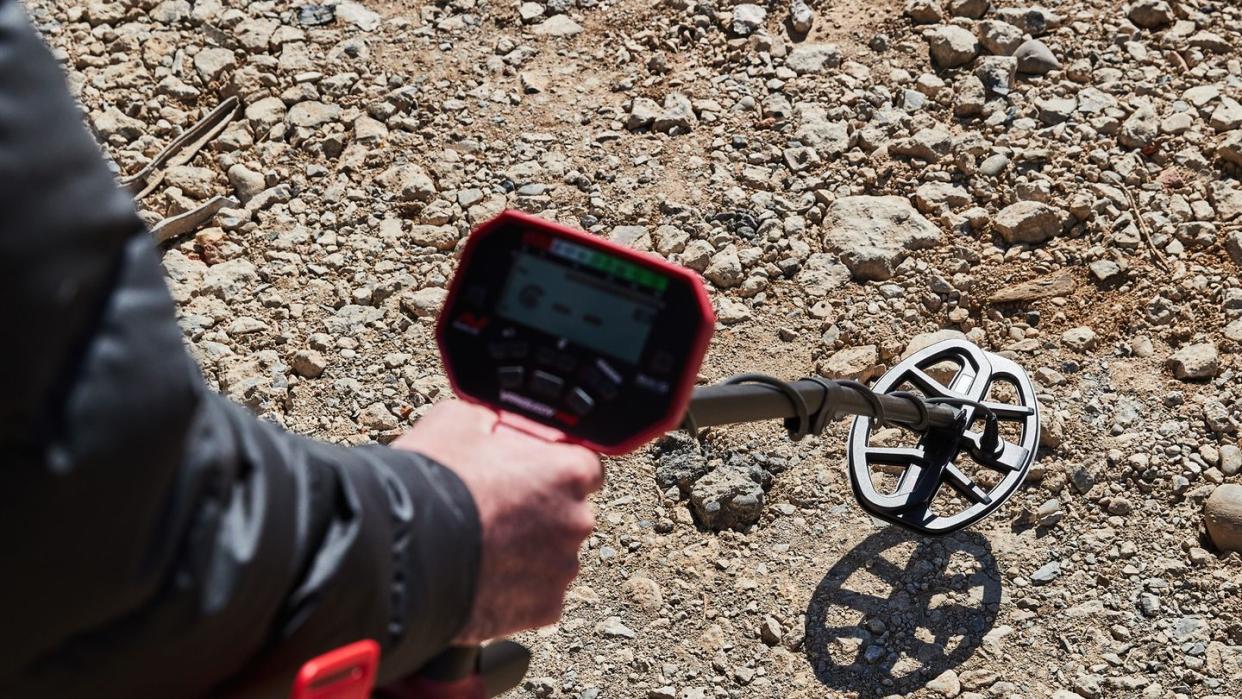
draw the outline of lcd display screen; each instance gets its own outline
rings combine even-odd
[[[622,361],[633,364],[638,362],[651,330],[658,308],[656,301],[640,293],[566,266],[526,253],[517,253],[496,310],[499,316],[551,334]]]

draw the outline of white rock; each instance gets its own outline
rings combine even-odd
[[[938,0],[908,0],[905,6],[905,14],[910,17],[915,24],[932,24],[941,22],[943,18],[943,14],[941,6]]]
[[[337,0],[335,9],[335,13],[337,18],[353,24],[365,32],[372,32],[379,28],[381,23],[381,15],[352,0]]]
[[[1138,0],[1129,7],[1127,15],[1131,22],[1137,26],[1148,29],[1157,29],[1165,27],[1173,23],[1176,17],[1171,7],[1165,0]]]
[[[972,61],[979,53],[979,44],[974,34],[964,28],[954,25],[949,25],[932,30],[928,36],[930,57],[935,65],[942,68],[950,68],[964,65]]]
[[[740,3],[733,8],[732,31],[739,36],[747,36],[764,26],[766,19],[766,9],[758,5],[747,3]]]
[[[194,57],[194,66],[204,83],[210,83],[220,78],[224,72],[232,69],[237,65],[233,52],[223,48],[209,47],[200,50]]]
[[[1208,342],[1204,342],[1184,346],[1171,356],[1167,363],[1176,377],[1182,381],[1208,379],[1216,375],[1219,369],[1219,358],[1217,349],[1214,343]]]
[[[1042,75],[1054,70],[1060,69],[1060,63],[1052,52],[1041,40],[1031,39],[1021,44],[1013,54],[1017,62],[1017,71],[1025,74]]]
[[[563,14],[559,14],[551,17],[539,24],[534,26],[532,31],[536,34],[541,36],[564,37],[574,36],[582,32],[583,28],[571,18]]]
[[[841,55],[839,50],[834,44],[820,43],[802,43],[793,48],[785,60],[786,67],[798,74],[821,74],[841,66]]]
[[[990,53],[995,55],[1008,56],[1014,53],[1024,42],[1024,33],[1018,28],[1006,22],[998,20],[983,20],[976,25],[976,31],[981,45]]]
[[[895,266],[904,258],[909,250],[931,247],[939,242],[941,234],[939,229],[916,211],[905,198],[894,196],[853,196],[835,199],[824,216],[824,245],[837,253],[855,278],[867,280],[884,280],[891,277]]]

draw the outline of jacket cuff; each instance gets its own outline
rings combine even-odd
[[[464,482],[451,470],[422,454],[370,446],[366,450],[385,451],[380,462],[393,513],[393,596],[380,683],[399,678],[443,650],[465,626],[471,613],[480,570],[482,535],[477,507]]]

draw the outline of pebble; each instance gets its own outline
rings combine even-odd
[[[1035,39],[1024,41],[1012,54],[1017,61],[1016,68],[1018,72],[1033,75],[1042,75],[1061,68],[1060,63],[1052,52],[1042,41]]]
[[[954,25],[947,25],[931,31],[928,35],[928,41],[931,58],[935,65],[942,68],[952,68],[968,64],[975,59],[979,52],[979,44],[974,34],[964,28]]]
[[[1001,210],[993,220],[993,225],[1007,243],[1041,243],[1062,233],[1067,219],[1066,212],[1053,206],[1035,201],[1019,201]]]
[[[1208,342],[1189,344],[1178,350],[1168,359],[1167,363],[1176,378],[1185,381],[1201,380],[1211,378],[1217,374],[1220,365],[1218,352],[1214,343]]]

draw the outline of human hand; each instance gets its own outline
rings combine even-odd
[[[505,427],[496,428],[497,416],[490,410],[456,400],[434,405],[413,428],[392,443],[392,447],[420,453],[456,472],[473,496],[482,528],[481,564],[470,619],[453,643],[463,645],[557,622],[561,614],[565,592],[578,571],[578,548],[594,528],[594,518],[587,496],[602,487],[603,473],[598,455],[582,447],[547,442]]]

